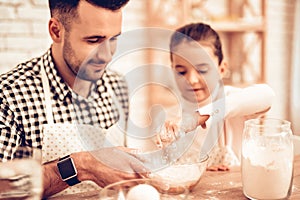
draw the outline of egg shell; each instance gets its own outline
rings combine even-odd
[[[158,191],[152,186],[147,184],[140,184],[136,186],[135,186],[129,190],[129,191],[126,196],[126,200],[160,200],[160,195]]]

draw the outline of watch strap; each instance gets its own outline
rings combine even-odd
[[[72,186],[77,184],[80,183],[80,182],[77,177],[77,176],[74,177],[69,179],[65,181],[69,186]]]
[[[72,186],[77,184],[81,182],[81,181],[78,180],[77,176],[75,176],[66,180],[63,180],[70,186]],[[61,158],[59,158],[59,162],[60,161],[64,160],[68,158],[73,159],[69,156],[71,155],[66,155],[68,156],[65,156]],[[75,166],[73,164],[73,166],[75,170]],[[62,173],[61,171],[60,173]]]

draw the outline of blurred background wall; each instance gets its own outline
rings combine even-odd
[[[131,0],[124,10],[124,16],[123,31],[129,31],[143,27],[157,27],[174,29],[188,22],[201,21],[211,24],[221,34],[224,45],[225,54],[229,62],[230,67],[227,76],[224,80],[225,83],[241,86],[258,82],[266,82],[276,91],[276,100],[268,114],[270,117],[283,118],[292,121],[294,133],[300,135],[300,63],[299,59],[300,51],[300,27],[300,9],[299,0],[179,0]],[[47,29],[47,23],[49,18],[48,1],[44,0],[0,0],[0,73],[4,73],[21,62],[33,57],[42,55],[49,47],[51,42]],[[155,53],[143,52],[137,52],[122,61],[122,72],[155,59],[159,62],[161,60],[168,62],[166,57],[155,56]],[[141,91],[133,104],[141,109],[134,109],[134,117],[138,120],[143,119],[147,106],[144,100],[146,96],[151,101],[156,100],[148,94],[150,90]],[[145,79],[151,75],[162,79],[166,78],[161,74],[156,74],[155,70],[143,75]],[[162,98],[166,94],[162,91]]]

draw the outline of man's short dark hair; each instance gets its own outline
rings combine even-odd
[[[66,26],[69,22],[69,20],[78,16],[77,12],[77,8],[79,3],[81,0],[52,0],[48,0],[50,11],[51,17],[55,17],[54,16],[58,17],[61,22]],[[95,6],[101,7],[110,10],[114,11],[119,9],[126,5],[129,0],[83,0],[81,1],[85,1]]]

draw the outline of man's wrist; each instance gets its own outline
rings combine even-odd
[[[92,180],[93,176],[91,175],[90,170],[91,168],[89,167],[91,163],[91,154],[88,152],[76,152],[78,153],[73,153],[70,155],[72,158],[76,167],[77,171],[77,177],[79,181],[90,180]]]
[[[70,186],[76,185],[76,184],[80,183],[80,182],[77,177],[78,173],[74,162],[72,156],[71,158],[70,154],[59,159],[57,163],[57,166],[61,179],[65,182]]]

